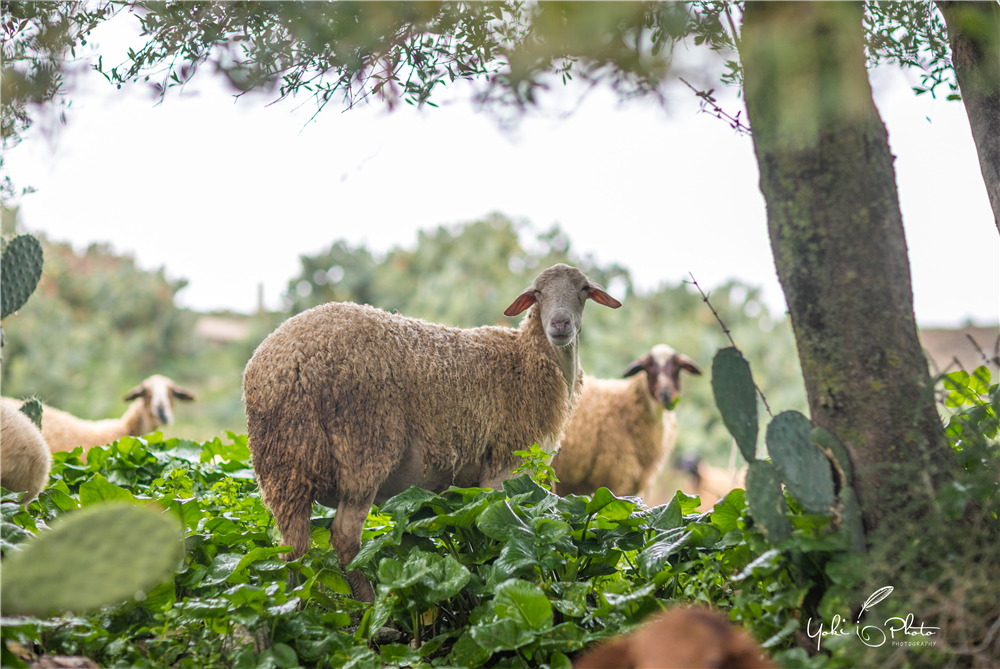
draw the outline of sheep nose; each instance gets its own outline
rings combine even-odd
[[[567,334],[571,331],[572,325],[572,320],[568,317],[561,317],[554,317],[550,322],[550,331],[554,334]]]
[[[156,413],[160,423],[163,424],[169,424],[172,422],[172,418],[163,406],[157,408]]]
[[[674,393],[669,389],[662,389],[658,394],[661,403],[668,408],[672,408],[676,401],[676,397]]]

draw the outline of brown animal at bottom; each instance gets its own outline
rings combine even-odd
[[[764,656],[762,651],[748,634],[732,624],[722,615],[697,607],[674,609],[654,617],[650,622],[631,634],[611,640],[584,653],[573,662],[574,669],[774,669],[774,665]]]

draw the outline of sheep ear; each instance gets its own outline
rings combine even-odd
[[[123,396],[122,400],[128,402],[139,398],[145,395],[146,391],[144,387],[140,385],[135,387],[130,390]]]
[[[592,299],[599,304],[616,309],[620,307],[621,303],[610,295],[599,285],[590,281],[588,293],[588,298]]]
[[[192,401],[196,400],[196,395],[191,391],[182,387],[177,386],[173,386],[170,391],[173,397],[180,400],[188,401]]]
[[[701,375],[702,371],[694,361],[686,355],[678,354],[677,359],[681,367],[690,373],[696,375]]]
[[[536,300],[534,287],[529,287],[519,295],[511,305],[505,310],[504,315],[510,317],[518,315],[530,307],[531,305],[536,303]]]
[[[630,363],[623,376],[624,379],[630,377],[641,371],[644,371],[649,362],[650,355],[647,355]]]

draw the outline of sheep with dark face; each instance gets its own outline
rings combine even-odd
[[[681,370],[700,376],[701,371],[693,360],[664,344],[652,347],[650,352],[630,364],[622,379],[603,380],[586,377],[580,402],[566,430],[561,449],[552,464],[560,481],[557,487],[559,494],[591,494],[602,486],[619,495],[635,495],[646,490],[649,483],[661,470],[676,440],[677,424],[673,410],[679,398]]]
[[[195,397],[192,392],[177,385],[173,380],[161,375],[153,375],[125,394],[122,400],[133,402],[122,417],[114,419],[87,420],[43,404],[42,421],[42,433],[51,452],[72,450],[81,445],[86,450],[95,446],[102,446],[127,436],[140,436],[155,431],[158,426],[173,423],[173,400],[193,401]],[[17,408],[24,402],[8,398],[2,398],[5,404]]]
[[[587,298],[616,309],[621,304],[577,269],[560,264],[543,271],[504,313],[510,317],[528,311],[518,329],[492,326],[467,329],[452,328],[351,303],[326,303],[287,320],[258,347],[244,372],[244,396],[253,464],[263,499],[276,518],[284,542],[294,549],[285,559],[296,560],[310,547],[310,507],[314,501],[337,509],[330,538],[343,568],[359,551],[363,525],[370,507],[414,485],[438,492],[451,485],[499,488],[520,459],[512,453],[538,443],[551,452],[557,447],[579,391],[578,335]],[[373,602],[372,588],[359,570],[347,573],[355,598]]]

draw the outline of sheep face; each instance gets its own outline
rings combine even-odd
[[[680,372],[684,370],[695,375],[701,375],[701,371],[691,358],[675,351],[671,347],[663,344],[652,347],[651,352],[631,363],[623,376],[629,377],[645,370],[650,396],[668,410],[672,410],[679,400],[680,382]]]
[[[173,403],[174,399],[189,401],[195,400],[195,395],[190,391],[177,385],[169,378],[159,375],[155,375],[148,378],[124,395],[123,401],[130,401],[141,399],[144,404],[144,413],[149,424],[144,433],[154,430],[157,426],[173,424]]]
[[[554,347],[564,347],[575,341],[582,325],[583,310],[587,299],[612,308],[619,308],[622,304],[610,295],[599,285],[591,281],[579,270],[564,264],[557,264],[538,275],[532,285],[523,292],[518,297],[504,313],[508,316],[514,316],[521,313],[533,304],[538,304],[540,319],[548,340]]]

